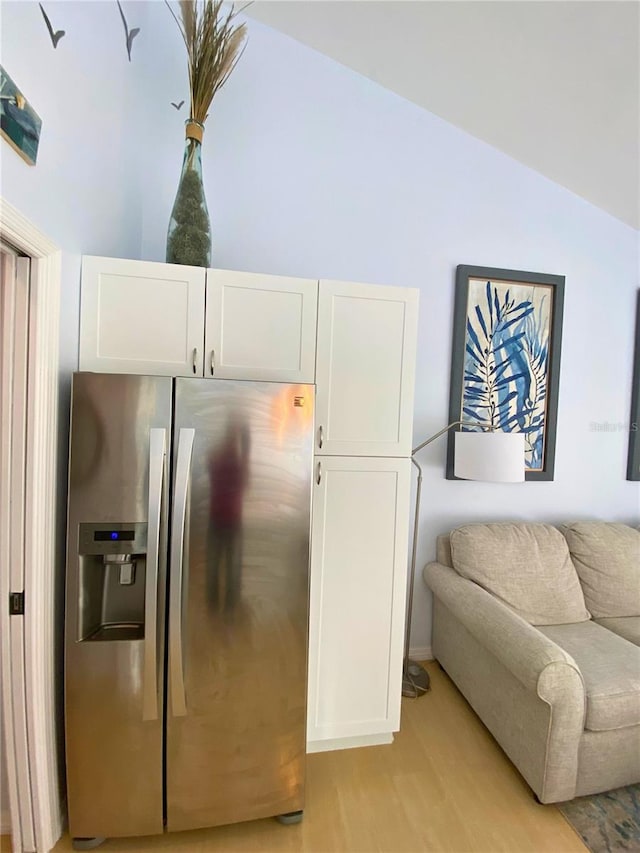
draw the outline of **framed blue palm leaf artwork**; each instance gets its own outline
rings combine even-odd
[[[565,276],[476,266],[458,265],[456,278],[449,422],[462,421],[461,430],[519,432],[525,435],[525,480],[553,480]],[[447,479],[454,479],[454,436],[450,432],[447,456]]]

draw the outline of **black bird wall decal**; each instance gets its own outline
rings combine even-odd
[[[179,103],[171,102],[171,104],[176,110],[180,110],[184,103],[184,100],[181,100]]]
[[[121,6],[120,0],[116,0],[118,7],[125,31],[127,52],[129,61],[131,61],[131,51],[133,40],[140,33],[140,28],[135,27],[129,30],[126,19]]]
[[[51,39],[54,49],[56,48],[60,40],[65,34],[65,30],[58,30],[54,31],[53,27],[41,3],[38,3],[43,16]]]

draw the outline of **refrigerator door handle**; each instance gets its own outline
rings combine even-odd
[[[173,716],[186,716],[186,696],[184,678],[183,647],[183,579],[184,547],[192,456],[195,430],[181,428],[179,433],[173,503],[173,519],[171,533],[170,566],[169,634],[169,665],[171,704]]]
[[[145,596],[144,660],[143,665],[143,721],[158,720],[157,637],[159,554],[160,544],[161,510],[165,479],[166,430],[152,427],[149,434],[149,477],[148,500],[148,525]]]

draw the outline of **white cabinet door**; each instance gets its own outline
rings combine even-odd
[[[331,748],[375,742],[377,736],[399,730],[409,521],[410,459],[315,457],[313,504],[311,572],[307,749],[312,752],[323,748],[322,742],[332,741]]]
[[[82,263],[80,347],[79,370],[102,372],[184,376],[203,375],[205,268],[90,256],[84,256]]]
[[[305,279],[219,270],[207,270],[206,331],[205,335],[206,347],[205,375],[226,378],[307,383],[313,383],[315,379],[315,352],[318,281]]]
[[[414,289],[343,282],[320,281],[316,365],[316,453],[364,456],[409,456],[411,451],[417,324],[418,291]]]

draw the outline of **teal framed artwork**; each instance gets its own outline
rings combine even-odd
[[[30,165],[35,165],[37,157],[42,121],[5,69],[0,64],[0,134],[11,147]]]

